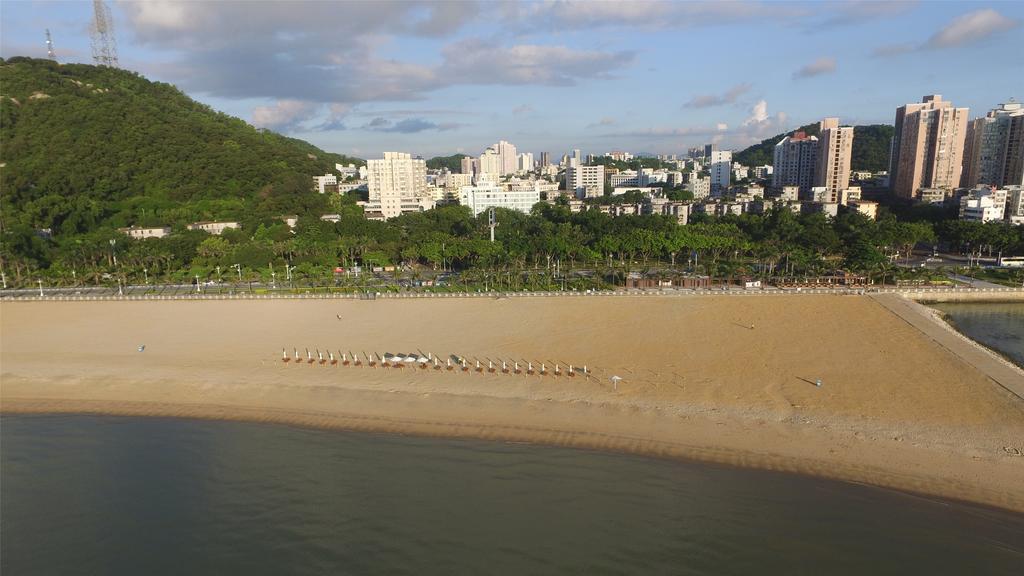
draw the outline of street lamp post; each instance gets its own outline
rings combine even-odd
[[[272,283],[272,288],[276,290],[276,274],[277,273],[272,270],[271,269]]]
[[[145,282],[148,286],[148,269],[144,267],[144,272]]]
[[[195,275],[196,288],[196,292],[199,293],[201,292],[201,289],[198,275]]]
[[[41,280],[37,280],[39,288],[39,296],[42,297],[44,296],[42,285],[42,280],[40,279]]]
[[[235,264],[231,267],[235,268],[238,274],[238,280],[240,284],[242,280],[241,269],[241,268],[240,264]]]
[[[117,265],[116,253],[115,249],[116,243],[116,239],[109,239],[109,243],[111,247],[112,259],[113,265],[116,269]]]

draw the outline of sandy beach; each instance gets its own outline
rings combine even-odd
[[[935,317],[867,296],[797,295],[756,297],[634,297],[467,299],[362,301],[350,300],[59,302],[5,302],[0,305],[0,409],[4,412],[72,412],[237,419],[351,429],[536,442],[679,457],[817,475],[1024,511],[1024,401],[1013,392],[1024,376],[963,338],[927,333]],[[281,348],[340,352],[419,353],[495,361],[498,373],[319,365],[281,361]],[[500,362],[512,363],[588,366],[590,377],[500,374]],[[615,391],[609,378],[622,377]]]

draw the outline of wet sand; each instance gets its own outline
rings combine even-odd
[[[960,338],[938,341],[873,298],[864,296],[805,295],[755,297],[634,297],[397,300],[382,301],[10,302],[0,303],[0,410],[7,412],[75,412],[238,419],[326,427],[548,443],[678,457],[832,477],[1024,511],[1024,401],[988,375],[989,365],[966,351],[975,344]],[[283,363],[281,347],[327,351],[453,354],[497,363],[498,374]],[[501,375],[500,361],[512,362],[589,366],[591,377]],[[614,391],[610,376],[623,378]]]

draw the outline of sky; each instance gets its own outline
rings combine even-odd
[[[709,141],[734,150],[827,116],[838,116],[844,124],[892,123],[896,107],[936,92],[977,116],[1012,97],[1024,100],[1024,2],[874,1],[828,2],[470,1],[339,2],[153,1],[109,1],[121,67],[176,86],[198,101],[259,126],[307,140],[328,151],[372,159],[387,149],[429,157],[463,152],[474,156],[498,140],[509,140],[522,151],[560,156],[574,148],[597,154],[619,149],[636,153],[678,154]],[[90,32],[92,1],[2,0],[0,4],[0,56],[46,56],[45,29],[51,32],[58,61],[91,63]]]

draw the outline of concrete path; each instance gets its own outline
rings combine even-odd
[[[967,284],[973,288],[979,288],[990,289],[1005,288],[1005,286],[982,280],[972,278],[958,274],[950,273],[949,277],[954,280]]]
[[[1014,365],[933,318],[931,311],[922,305],[896,294],[880,294],[871,296],[874,300],[919,330],[938,344],[965,362],[988,376],[1002,387],[1024,400],[1024,370]]]

